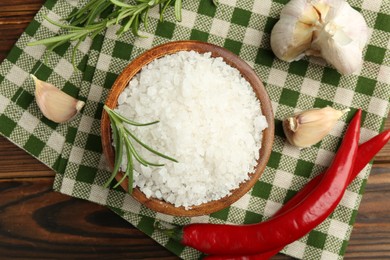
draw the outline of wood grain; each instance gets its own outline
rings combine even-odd
[[[378,163],[390,163],[390,143],[388,143],[377,155],[375,158],[375,162]],[[387,119],[385,123],[384,129],[390,129],[390,114],[389,114]]]
[[[0,179],[6,179],[22,177],[42,177],[46,176],[53,177],[54,173],[47,166],[43,164],[23,150],[7,140],[4,137],[0,136]],[[14,164],[17,163],[17,165]]]
[[[15,43],[30,22],[33,18],[36,13],[41,7],[45,0],[16,0],[8,1],[2,0],[0,3],[0,62],[5,58],[7,53]]]
[[[390,163],[384,164],[375,164],[371,172],[359,210],[351,237],[352,237],[347,248],[346,259],[390,259],[390,205],[389,201],[390,193]]]
[[[72,198],[52,191],[52,178],[21,178],[13,180],[0,180],[0,191],[1,195],[0,208],[1,213],[0,222],[0,254],[2,259],[7,258],[66,259],[133,259],[137,258],[152,259],[177,259],[174,255],[138,230],[133,227],[127,222],[106,208],[89,202]]]
[[[52,191],[53,173],[50,169],[4,138],[0,137],[0,259],[159,259],[176,259],[178,258],[128,223],[106,208],[89,202],[72,198]],[[390,206],[388,198],[390,197],[390,143],[376,157],[374,166],[366,188],[345,257],[347,259],[390,259]],[[0,1],[0,61],[2,61],[45,0],[15,0],[13,1]],[[277,255],[272,259],[292,259],[283,255]],[[385,128],[390,129],[390,122],[388,118]]]

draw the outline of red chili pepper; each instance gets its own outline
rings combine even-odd
[[[239,255],[246,254],[250,255],[277,249],[282,246],[286,245],[302,237],[327,218],[331,214],[342,198],[355,162],[360,130],[361,111],[359,109],[348,128],[340,148],[334,158],[332,163],[326,172],[320,184],[300,203],[290,210],[280,215],[261,223],[248,225],[208,224],[191,224],[178,229],[168,230],[166,233],[172,237],[179,237],[182,244],[192,247],[207,254],[224,255],[222,254]]]
[[[358,150],[356,157],[356,161],[348,183],[349,185],[363,169],[374,157],[388,142],[390,138],[390,129],[375,136],[366,142],[359,145]],[[292,208],[309,194],[311,190],[319,184],[324,176],[323,177],[324,173],[321,173],[311,180],[292,198],[280,209],[275,213],[273,217],[281,214]]]
[[[349,185],[361,171],[388,142],[390,139],[390,130],[386,130],[367,141],[363,143],[358,147],[358,151],[355,164],[351,175],[349,181]],[[321,173],[310,181],[292,198],[279,210],[277,211],[273,217],[280,215],[294,207],[298,203],[302,201],[321,181],[323,177],[324,173]],[[276,254],[281,251],[284,247],[284,246],[274,250],[267,252],[254,255],[232,256],[216,256],[216,255],[203,258],[209,260],[255,260],[268,259]]]

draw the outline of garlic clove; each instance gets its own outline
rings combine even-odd
[[[313,31],[309,25],[300,22],[292,23],[289,18],[287,19],[281,19],[274,27],[271,34],[271,47],[275,55],[280,59],[287,61],[292,61],[301,59],[305,55],[304,52],[311,47],[312,33]]]
[[[349,109],[341,110],[337,110],[330,107],[326,107],[320,109],[316,108],[298,113],[293,116],[286,118],[283,122],[283,129],[287,139],[289,143],[300,148],[304,148],[309,147],[317,143],[323,139],[333,128],[342,115],[349,111]]]
[[[310,48],[311,44],[312,37],[313,31],[310,25],[304,24],[306,23],[299,23],[301,22],[297,23],[294,32],[294,38],[293,40],[294,44],[290,47],[291,51],[287,51],[286,54],[286,58],[296,60],[298,56],[294,57],[295,53],[299,53],[303,55],[304,51]]]
[[[351,74],[361,69],[363,62],[362,52],[356,42],[352,42],[343,45],[343,42],[338,42],[337,39],[325,37],[329,39],[326,41],[319,41],[315,44],[317,44],[321,50],[321,55],[327,62],[331,64],[341,73],[346,75]]]
[[[55,86],[49,83],[40,80],[36,77],[30,73],[30,75],[33,79],[35,83],[35,95],[38,106],[45,117],[54,122],[59,123],[63,123],[69,121],[76,116],[85,104],[83,101],[78,100],[55,87]]]

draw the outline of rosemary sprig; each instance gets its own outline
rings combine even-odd
[[[117,183],[114,188],[120,185],[127,176],[128,180],[128,191],[131,195],[133,187],[133,171],[134,167],[133,158],[134,158],[141,164],[145,166],[164,166],[164,164],[160,164],[147,161],[146,159],[142,158],[140,154],[136,151],[132,141],[133,140],[149,151],[161,157],[172,161],[177,162],[177,160],[171,157],[165,155],[153,149],[144,143],[133,134],[129,129],[125,127],[125,124],[136,126],[146,126],[158,123],[160,121],[155,121],[148,123],[139,123],[128,119],[111,109],[104,104],[104,108],[108,115],[110,119],[113,136],[113,140],[115,145],[115,154],[114,167],[111,175],[107,182],[105,183],[104,187],[108,187],[115,177],[120,168],[123,154],[125,147],[127,158],[127,165],[126,170],[123,177]]]
[[[149,8],[159,5],[160,7],[161,20],[168,5],[173,1],[175,1],[175,17],[179,22],[181,19],[181,7],[182,0],[140,0],[136,0],[134,4],[129,4],[116,0],[90,0],[84,7],[69,16],[67,19],[70,23],[62,23],[54,21],[45,16],[46,20],[62,29],[67,30],[65,34],[27,43],[29,46],[44,45],[48,48],[47,56],[55,48],[69,42],[77,42],[72,54],[72,63],[75,68],[75,57],[77,48],[89,35],[92,39],[97,35],[111,25],[119,24],[120,26],[116,34],[120,35],[130,30],[135,36],[139,36],[139,27],[142,22],[147,29],[148,23]],[[104,14],[111,11],[109,14]]]
[[[108,27],[117,24],[121,25],[116,34],[120,35],[130,30],[135,36],[139,36],[139,26],[143,23],[145,28],[148,28],[149,9],[158,5],[160,9],[160,20],[163,21],[164,14],[168,6],[174,2],[175,19],[180,22],[182,18],[182,0],[134,0],[134,4],[129,4],[119,0],[90,0],[88,3],[77,11],[71,14],[66,19],[68,22],[59,23],[52,20],[45,16],[46,20],[62,29],[67,30],[65,34],[27,43],[28,46],[45,45],[47,48],[45,63],[49,54],[56,48],[66,43],[75,41],[76,43],[72,53],[72,64],[76,70],[75,59],[77,47],[89,36],[92,39],[97,35]],[[219,0],[211,0],[214,5],[218,5]]]

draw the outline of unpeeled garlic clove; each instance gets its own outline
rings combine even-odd
[[[283,129],[289,143],[300,148],[304,148],[309,147],[317,143],[323,139],[333,128],[342,115],[349,111],[349,109],[339,110],[334,109],[330,107],[326,107],[321,109],[317,108],[308,110],[298,113],[293,116],[286,118],[283,122]]]
[[[69,121],[76,116],[85,104],[83,101],[78,100],[62,91],[53,85],[49,83],[40,80],[32,74],[30,76],[32,77],[35,83],[35,95],[38,106],[45,117],[52,121],[59,123],[63,123]]]

